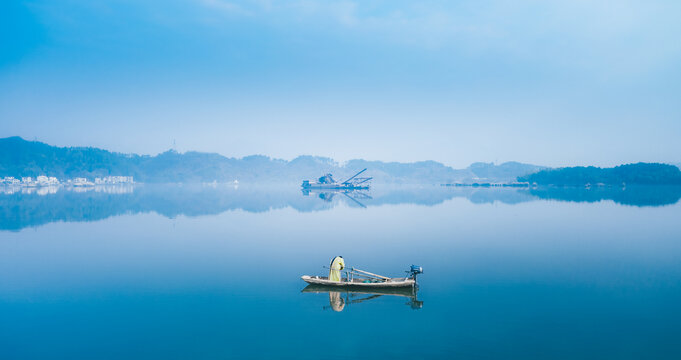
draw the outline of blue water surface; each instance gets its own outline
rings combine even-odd
[[[450,189],[430,186],[386,191],[377,189],[367,194],[303,194],[296,189],[259,188],[149,187],[109,193],[0,194],[3,207],[0,229],[0,359],[316,359],[320,358],[463,359],[680,359],[681,351],[681,204],[664,196],[590,194],[546,196],[518,189]],[[306,293],[300,275],[324,275],[330,259],[341,254],[349,265],[385,275],[401,276],[411,263],[424,267],[417,296],[342,294],[343,307],[332,306],[329,293]]]

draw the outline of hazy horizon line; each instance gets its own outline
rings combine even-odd
[[[514,160],[500,162],[496,161],[477,161],[470,163],[466,168],[459,168],[441,161],[431,159],[414,161],[391,161],[361,158],[355,158],[343,161],[339,161],[334,158],[329,156],[306,154],[301,154],[289,159],[262,154],[254,154],[246,155],[241,157],[225,155],[219,152],[215,152],[192,150],[179,151],[173,147],[155,154],[149,154],[133,152],[123,152],[91,145],[78,145],[66,146],[54,145],[44,141],[38,140],[36,136],[31,140],[25,138],[19,135],[13,135],[0,138],[2,140],[17,138],[27,142],[32,142],[39,143],[58,148],[67,148],[98,149],[117,154],[155,157],[168,152],[174,152],[180,154],[194,153],[207,154],[215,154],[228,159],[242,160],[249,157],[261,156],[276,161],[283,161],[290,162],[298,158],[305,157],[310,157],[331,160],[335,166],[344,167],[350,162],[359,160],[363,161],[372,162],[407,164],[434,162],[453,169],[465,169],[476,163],[491,164],[498,166],[509,163],[513,163],[524,164],[549,168],[576,167],[582,166],[586,167],[591,166],[602,168],[615,167],[615,166],[639,163],[642,161],[623,162],[617,165],[609,166],[581,165],[557,166],[551,166]],[[673,165],[681,168],[681,161],[677,162],[673,162],[657,161],[657,163]]]

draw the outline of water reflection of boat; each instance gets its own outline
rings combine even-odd
[[[321,199],[327,202],[331,202],[336,195],[339,194],[346,197],[356,204],[362,207],[367,208],[362,202],[364,200],[370,200],[373,198],[368,194],[359,190],[323,190],[307,189],[303,188],[302,192],[304,196],[316,195]]]
[[[341,190],[364,189],[369,189],[369,182],[373,179],[370,177],[357,177],[362,173],[368,169],[365,168],[346,180],[341,182],[334,181],[332,174],[327,174],[321,177],[316,181],[303,180],[301,187],[304,189],[326,189]]]
[[[423,307],[423,301],[417,300],[417,288],[413,287],[391,288],[355,289],[345,288],[341,289],[331,286],[310,284],[301,291],[303,293],[328,293],[330,305],[323,308],[327,309],[330,308],[338,312],[342,311],[348,305],[361,303],[375,299],[385,295],[404,297],[410,300],[405,304],[414,309],[419,309]]]

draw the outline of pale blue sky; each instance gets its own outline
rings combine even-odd
[[[301,154],[328,156],[341,161],[353,158],[395,161],[435,160],[461,168],[474,161],[520,161],[554,166],[585,164],[607,165],[641,161],[681,162],[681,1],[458,1],[184,0],[142,1],[36,0],[3,2],[0,8],[0,137],[17,135],[58,145],[98,146],[116,151],[154,154],[168,149],[175,139],[178,151],[199,150],[239,157],[255,153],[289,159]]]

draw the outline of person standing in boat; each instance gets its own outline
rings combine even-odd
[[[337,257],[333,258],[330,265],[329,280],[334,281],[339,281],[341,280],[341,276],[340,271],[344,269],[345,265],[344,260],[342,256],[335,256]]]

